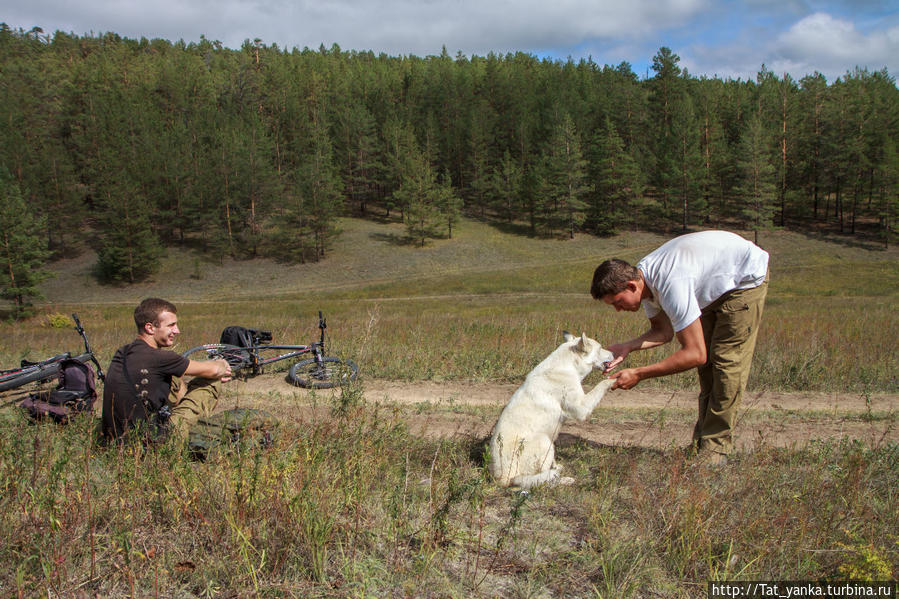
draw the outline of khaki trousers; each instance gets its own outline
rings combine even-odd
[[[768,277],[756,288],[730,291],[701,311],[701,323],[706,345],[708,361],[698,368],[700,387],[698,418],[693,433],[693,440],[697,449],[723,453],[731,452],[733,444],[733,431],[737,412],[747,383],[768,287]]]
[[[181,379],[173,378],[168,401],[171,414],[170,418],[171,434],[184,440],[188,438],[191,429],[201,417],[209,417],[215,409],[221,390],[221,384],[219,380],[196,377],[187,382],[187,391],[179,401],[178,395],[182,383]]]

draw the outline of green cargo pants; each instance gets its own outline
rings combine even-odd
[[[698,368],[700,386],[698,418],[693,433],[693,441],[697,449],[725,454],[731,451],[733,443],[733,430],[738,409],[747,383],[768,287],[768,276],[759,287],[730,291],[701,311],[701,323],[708,356],[707,362]]]
[[[176,377],[172,379],[168,403],[171,414],[170,418],[171,434],[185,440],[188,438],[191,429],[201,417],[209,417],[215,409],[221,390],[221,382],[216,379],[210,379],[195,377],[188,382],[186,394],[179,400],[178,395],[182,381]]]

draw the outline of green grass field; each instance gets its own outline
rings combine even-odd
[[[91,280],[89,254],[68,261],[46,288],[48,301],[29,322],[0,324],[2,364],[78,348],[78,336],[58,317],[77,310],[104,362],[133,335],[130,313],[139,298],[157,294],[178,302],[183,333],[178,350],[214,340],[228,323],[269,328],[280,342],[314,340],[319,308],[327,315],[333,352],[355,359],[363,372],[357,385],[332,393],[305,395],[275,390],[263,399],[283,420],[273,448],[241,445],[197,463],[173,443],[150,449],[99,447],[87,418],[67,427],[29,423],[8,400],[0,412],[0,597],[501,597],[704,598],[709,580],[887,580],[899,577],[899,447],[895,440],[899,371],[895,349],[899,321],[899,254],[786,232],[767,233],[760,242],[772,254],[771,285],[750,390],[882,397],[875,412],[847,407],[832,412],[764,412],[751,415],[746,431],[773,430],[798,421],[838,428],[871,422],[881,436],[759,444],[718,471],[694,464],[674,447],[603,445],[575,437],[559,444],[558,457],[576,484],[522,494],[497,489],[485,472],[481,439],[463,435],[440,439],[411,433],[411,418],[495,419],[495,409],[451,406],[371,404],[361,397],[367,381],[517,382],[559,342],[562,329],[586,332],[606,344],[640,332],[646,321],[639,314],[619,314],[588,296],[589,281],[598,262],[612,256],[636,260],[664,239],[644,233],[606,239],[536,240],[506,235],[483,223],[464,220],[453,240],[440,240],[421,250],[401,244],[402,227],[346,219],[343,237],[328,259],[316,265],[285,265],[272,262],[211,262],[187,252],[171,251],[155,281],[132,288],[100,288]],[[596,415],[599,424],[642,420],[650,431],[690,425],[690,413],[627,406]],[[694,387],[693,376],[641,383],[664,392]],[[632,356],[652,361],[668,349]]]

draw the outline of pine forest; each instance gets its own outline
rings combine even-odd
[[[849,236],[864,236],[882,246],[894,243],[899,199],[899,91],[889,72],[856,69],[829,83],[819,72],[796,79],[760,68],[755,81],[694,77],[681,66],[677,53],[663,46],[652,59],[651,71],[639,77],[628,63],[601,66],[590,60],[550,60],[523,53],[476,55],[392,56],[330,48],[286,50],[255,40],[233,50],[207,39],[192,43],[19,30],[0,24],[0,209],[4,296],[19,303],[36,293],[43,263],[88,242],[96,252],[99,279],[127,284],[150,276],[164,247],[184,243],[210,254],[245,259],[268,257],[299,262],[326,260],[343,216],[393,219],[404,224],[409,244],[426,245],[431,239],[452,237],[454,223],[462,216],[491,220],[526,235],[566,238],[576,234],[607,235],[638,229],[677,231],[701,227],[727,227],[752,232],[773,228],[824,228]]]

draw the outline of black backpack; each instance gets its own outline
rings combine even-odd
[[[77,414],[91,411],[97,398],[96,381],[96,375],[93,366],[89,363],[83,363],[71,357],[60,361],[58,368],[58,384],[56,389],[32,393],[20,404],[32,418],[39,419],[48,417],[57,422],[66,423]]]
[[[229,326],[224,329],[221,334],[220,343],[241,347],[252,347],[261,343],[266,343],[272,341],[272,336],[271,332],[237,326]]]

